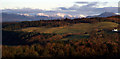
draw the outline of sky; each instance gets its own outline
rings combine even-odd
[[[118,13],[118,4],[119,0],[0,0],[0,9],[2,9],[4,13],[5,12],[14,13],[18,13],[23,14],[28,16],[29,15],[41,15],[50,16],[48,15],[55,16],[60,16],[64,17],[65,15],[70,16],[84,16],[95,15],[105,12],[111,12]]]
[[[13,9],[11,8],[15,9],[13,8],[35,8],[39,9],[37,8],[41,9],[45,9],[49,10],[59,7],[69,7],[73,5],[74,4],[76,3],[74,2],[106,2],[109,4],[105,5],[100,5],[102,6],[106,6],[113,7],[118,6],[118,4],[119,0],[1,0],[2,6],[1,4],[2,8],[2,9],[7,8]]]

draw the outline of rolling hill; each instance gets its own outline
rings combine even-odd
[[[21,31],[30,32],[34,32],[47,33],[80,33],[89,32],[93,31],[97,29],[110,29],[116,27],[117,27],[118,24],[117,23],[109,22],[101,22],[92,24],[88,23],[84,23],[74,24],[70,26],[54,27],[50,28],[42,27],[30,27],[17,30],[15,31]]]

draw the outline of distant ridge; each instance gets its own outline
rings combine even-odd
[[[31,21],[40,20],[44,20],[57,19],[57,16],[56,18],[54,17],[41,16],[36,16],[38,15],[34,16],[28,16],[16,14],[8,13],[2,13],[2,22],[15,22],[19,21],[17,22],[22,21]],[[59,16],[59,18],[60,18],[60,17]]]
[[[24,20],[25,21],[31,19],[27,17],[28,16],[14,14],[4,13],[2,13],[2,22],[6,22],[17,21],[23,21]]]
[[[2,13],[2,22],[15,22],[26,21],[30,21],[43,20],[47,20],[60,19],[64,19],[61,17],[55,17],[41,16],[36,15],[34,16],[27,16],[18,14],[6,13]],[[86,18],[99,17],[105,17],[116,16],[117,14],[110,12],[105,12],[99,15],[93,16],[87,16]],[[72,19],[76,18],[74,17],[70,17]],[[66,17],[68,18],[70,18],[68,17]]]
[[[100,15],[90,16],[85,17],[87,18],[98,17],[108,17],[118,15],[112,12],[103,12],[105,13],[101,13]]]
[[[55,16],[50,16],[38,15],[30,16],[17,14],[11,13],[2,13],[2,22],[15,22],[26,21],[30,21],[43,20],[49,20],[58,19],[69,18],[74,19],[76,17],[71,17],[66,15],[65,17]]]

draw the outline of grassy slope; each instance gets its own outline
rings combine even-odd
[[[77,40],[83,38],[81,39],[85,39],[89,38],[89,35],[74,35],[61,39],[64,40]]]
[[[78,33],[89,32],[95,29],[101,29],[108,28],[117,27],[118,24],[111,22],[102,22],[93,24],[85,23],[75,24],[71,26],[57,27],[52,28],[38,27],[31,27],[18,30],[18,31],[22,31],[33,32],[48,33]]]

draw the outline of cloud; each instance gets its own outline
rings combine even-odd
[[[18,15],[30,16],[32,15],[26,14],[20,14]]]
[[[81,7],[85,7],[90,8],[94,6],[97,6],[98,2],[93,2],[88,4],[84,6]]]
[[[100,8],[99,5],[101,4],[108,3],[106,2],[90,2],[85,5],[80,6],[76,4],[75,4],[72,6],[68,8],[67,7],[67,11],[62,11],[62,12],[73,15],[80,15],[80,14],[88,16],[86,15],[92,15],[99,14],[105,12],[112,12],[117,13],[118,11],[118,7],[104,7]],[[64,10],[63,8],[62,10]],[[82,3],[82,2],[81,1],[81,3]],[[64,6],[64,8],[65,8],[65,7]],[[72,10],[74,11],[71,11]]]
[[[23,8],[21,9],[6,9],[2,10],[2,12],[6,12],[13,13],[35,13],[35,12],[37,13],[40,12],[38,13],[43,12],[46,10],[39,9],[35,9],[27,8]]]
[[[38,16],[48,16],[49,18],[49,15],[42,13],[37,13]]]
[[[103,2],[100,4],[105,5],[109,2]]]
[[[67,14],[62,13],[58,13],[55,15],[63,17]]]
[[[74,3],[81,4],[88,4],[90,2],[76,2]]]
[[[65,7],[60,7],[57,9],[65,10],[69,10]]]
[[[53,15],[62,16],[62,17],[66,15],[72,16],[76,16],[76,17],[81,15],[84,16],[90,16],[103,13],[104,12],[111,12],[118,13],[118,7],[98,7],[102,4],[106,4],[108,2],[77,2],[73,5],[70,7],[57,7],[56,10],[49,10],[35,9],[28,8],[18,9],[7,9],[3,10],[3,12],[16,13],[29,13],[29,15],[38,15],[36,14],[40,13],[40,15]],[[80,6],[77,4],[76,4],[77,3],[81,4],[85,4],[81,6]]]

